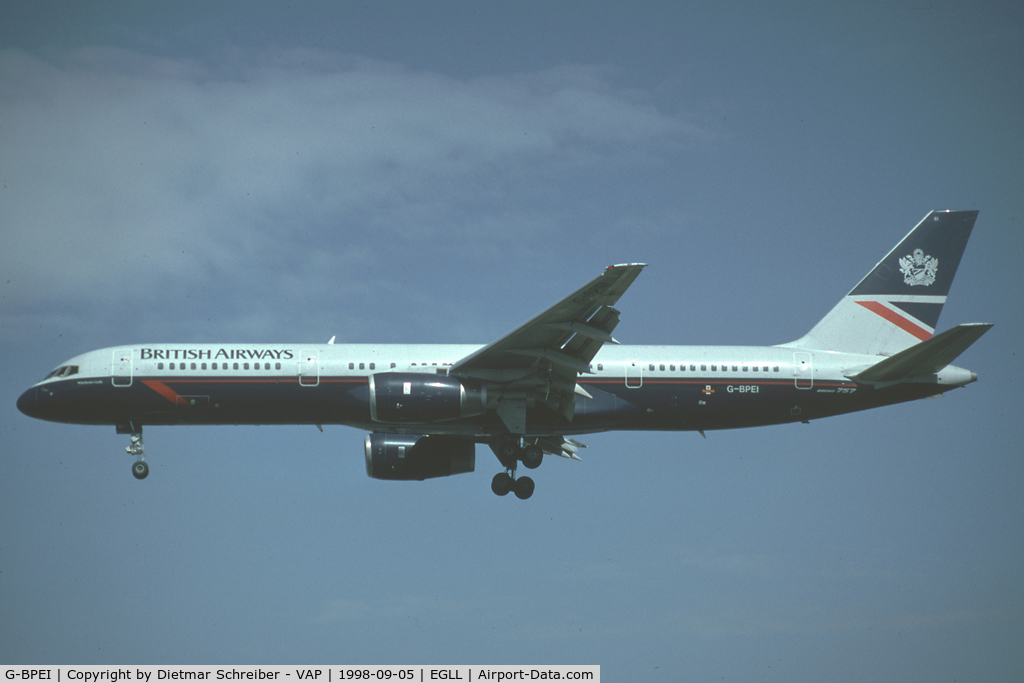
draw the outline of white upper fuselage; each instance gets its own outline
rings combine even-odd
[[[471,344],[199,344],[153,343],[100,349],[74,357],[59,367],[76,366],[78,379],[109,380],[113,375],[158,377],[254,377],[265,373],[341,377],[362,377],[381,372],[437,373],[483,347]],[[878,361],[877,356],[794,349],[784,346],[604,345],[591,364],[591,373],[580,378],[582,385],[590,378],[621,377],[627,381],[649,377],[678,377],[716,381],[728,378],[736,380],[778,379],[839,380]],[[939,383],[958,386],[971,382],[971,372],[950,365]],[[130,352],[130,366],[123,362],[126,351]],[[44,382],[61,378],[49,376]]]

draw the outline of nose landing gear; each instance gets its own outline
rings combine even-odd
[[[132,472],[136,479],[142,480],[148,476],[149,470],[148,464],[143,460],[139,460],[132,465]]]
[[[130,433],[130,445],[126,447],[126,451],[129,455],[133,455],[137,458],[136,462],[132,464],[132,473],[135,478],[141,480],[146,478],[149,473],[149,467],[145,460],[142,429],[142,426],[134,423],[129,423],[126,425],[118,425],[117,428],[118,433]]]

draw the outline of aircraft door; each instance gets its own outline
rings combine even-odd
[[[302,386],[317,386],[319,383],[319,350],[305,350],[300,352],[299,365],[299,384]]]
[[[643,373],[642,364],[636,361],[627,361],[625,369],[625,384],[627,388],[638,388],[642,386],[642,375]]]
[[[133,378],[133,350],[130,348],[115,349],[112,354],[112,361],[111,365],[112,373],[112,385],[119,387],[126,387],[131,386]]]
[[[811,354],[797,351],[794,355],[794,361],[793,370],[795,381],[795,387],[798,389],[811,389],[813,386],[813,371],[812,358]]]

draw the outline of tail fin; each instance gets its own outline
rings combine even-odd
[[[873,355],[892,355],[933,336],[942,309],[977,216],[978,211],[933,211],[926,216],[866,277],[802,338],[784,346]]]

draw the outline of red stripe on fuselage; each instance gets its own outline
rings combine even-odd
[[[923,341],[929,339],[933,336],[931,332],[916,324],[880,303],[876,301],[856,301],[856,303],[875,313],[900,328],[919,339]]]
[[[177,404],[179,396],[177,393],[161,381],[153,380],[143,380],[143,384],[144,384],[158,393],[172,403]]]

